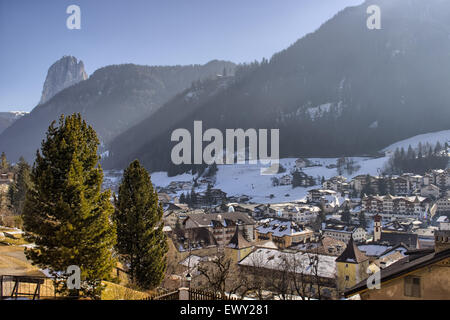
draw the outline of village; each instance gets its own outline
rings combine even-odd
[[[449,257],[450,213],[450,169],[429,171],[423,175],[409,173],[396,176],[384,176],[358,175],[350,179],[340,176],[321,181],[321,188],[310,188],[305,198],[294,201],[275,203],[253,203],[249,197],[228,197],[222,190],[213,188],[211,180],[175,182],[159,190],[159,196],[164,208],[164,229],[171,242],[173,272],[166,282],[175,287],[186,286],[201,289],[214,288],[215,280],[210,278],[208,271],[221,266],[219,256],[229,257],[233,264],[228,267],[242,279],[224,279],[221,290],[254,298],[279,299],[293,299],[390,298],[394,299],[438,297],[448,292],[448,286],[442,284],[442,279],[448,279],[448,275],[437,275],[446,269],[433,269]],[[302,158],[295,162],[299,169],[293,175],[285,174],[273,185],[290,185],[297,178],[296,185],[307,187],[316,183],[300,169],[308,164]],[[404,272],[415,270],[418,257],[421,262],[420,267],[429,266],[430,271],[421,276],[427,285],[411,282],[411,293],[403,290]],[[399,286],[394,296],[389,296],[382,285],[380,290],[367,290],[366,280],[376,272],[381,272],[381,283],[387,277],[392,280],[390,286]],[[259,283],[258,289],[246,287],[241,281],[250,277],[253,285]],[[208,184],[206,190],[196,193],[194,186]]]

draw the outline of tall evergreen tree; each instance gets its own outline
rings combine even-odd
[[[30,178],[31,169],[30,165],[27,163],[23,157],[20,157],[19,161],[17,165],[17,172],[15,181],[11,185],[9,189],[8,194],[11,206],[15,213],[22,213],[23,207],[25,200],[26,193],[30,189],[31,185],[31,176]]]
[[[168,249],[165,235],[162,230],[163,226],[162,220],[163,212],[162,204],[158,203],[158,195],[151,182],[150,177],[145,168],[141,166],[138,160],[134,160],[125,171],[122,182],[119,188],[118,197],[115,204],[116,206],[115,219],[117,226],[117,232],[118,238],[117,249],[129,267],[129,272],[132,282],[144,289],[149,289],[158,286],[163,279],[165,271],[167,266],[166,255]]]
[[[104,173],[98,164],[99,158],[97,151],[99,141],[95,131],[83,121],[79,113],[66,117],[60,116],[59,126],[55,128],[55,120],[50,126],[41,147],[41,152],[37,152],[31,176],[33,187],[27,194],[23,212],[24,223],[28,240],[36,244],[35,248],[25,250],[27,257],[40,267],[49,270],[56,279],[55,284],[61,293],[79,294],[79,290],[67,288],[67,268],[72,265],[79,266],[81,273],[81,294],[96,299],[100,298],[103,287],[102,280],[109,278],[115,262],[112,253],[116,238],[115,229],[111,219],[114,210],[110,200],[110,191],[100,191]]]

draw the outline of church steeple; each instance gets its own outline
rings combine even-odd
[[[368,277],[367,270],[369,263],[369,258],[363,253],[359,250],[357,246],[352,237],[351,237],[348,243],[346,249],[342,253],[336,260],[338,290],[343,291],[347,289],[352,287],[364,279]]]

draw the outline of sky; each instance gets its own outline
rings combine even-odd
[[[89,76],[100,67],[113,64],[132,63],[146,65],[172,65],[203,64],[215,59],[228,60],[237,63],[250,62],[267,58],[284,49],[306,34],[314,31],[322,24],[346,7],[362,4],[362,0],[153,0],[0,0],[0,111],[22,110],[31,111],[40,99],[43,84],[49,67],[64,55],[72,55],[82,60]],[[81,30],[69,30],[65,24],[69,16],[66,12],[69,5],[78,5],[81,10]]]

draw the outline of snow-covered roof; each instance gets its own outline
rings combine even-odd
[[[278,237],[282,237],[288,235],[292,236],[301,234],[307,232],[311,232],[312,230],[303,227],[299,225],[293,221],[279,220],[275,219],[256,228],[259,234],[265,234],[272,233],[272,235]]]
[[[259,248],[240,261],[239,265],[247,266],[252,267],[250,266],[265,268],[273,270],[282,270],[284,266],[284,261],[287,261],[292,264],[295,263],[297,267],[297,273],[302,273],[308,275],[313,274],[310,263],[311,258],[318,256],[318,276],[326,278],[335,278],[336,274],[336,263],[335,261],[336,257],[310,253],[296,252],[298,253],[283,252],[278,250],[262,248]]]
[[[364,253],[368,256],[378,256],[385,252],[386,251],[392,248],[392,246],[384,245],[373,244],[369,245],[359,245],[358,248],[360,251]]]

